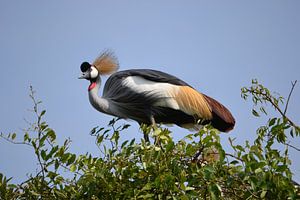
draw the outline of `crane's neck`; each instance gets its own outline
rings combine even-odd
[[[92,80],[91,79],[91,83],[88,89],[89,99],[90,102],[93,107],[97,110],[101,112],[108,113],[109,113],[109,105],[108,100],[101,97],[98,94],[99,89],[101,84],[101,79],[99,75],[96,79]]]

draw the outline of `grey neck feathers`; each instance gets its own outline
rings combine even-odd
[[[109,104],[108,100],[101,97],[98,94],[99,89],[101,84],[101,80],[100,76],[98,76],[96,82],[96,86],[88,92],[89,94],[89,100],[92,106],[97,110],[101,112],[108,113],[109,113]]]

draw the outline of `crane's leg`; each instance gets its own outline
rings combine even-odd
[[[155,130],[157,128],[153,115],[151,115],[150,118],[151,125]],[[149,132],[145,131],[143,131],[145,141],[150,143],[149,134]]]
[[[147,124],[139,123],[140,126],[143,133],[145,142],[150,142],[149,137],[149,132],[150,132],[148,128],[147,127],[143,127]],[[147,126],[149,126],[148,124]]]
[[[146,129],[141,131],[143,131],[143,133],[145,142],[150,142],[149,135],[149,130],[148,132],[149,128],[148,130]],[[151,115],[150,118],[151,125],[153,129],[154,130],[158,129],[157,128],[157,125],[156,125],[154,117]],[[157,142],[155,138],[155,143]],[[140,126],[142,125],[141,123]]]
[[[150,117],[150,119],[151,125],[154,130],[158,129],[157,128],[154,117],[153,116],[152,114]],[[146,142],[150,142],[149,137],[149,133],[144,133],[144,138]],[[156,144],[156,140],[155,138],[155,142]]]
[[[157,129],[157,126],[154,118],[152,114],[150,117],[151,124],[154,129]]]
[[[152,127],[154,131],[158,129],[158,128],[155,121],[154,117],[151,115],[150,119],[151,121]],[[154,145],[155,144],[161,145],[160,144],[159,137],[155,137]]]
[[[150,142],[149,137],[149,133],[148,133],[145,131],[143,131],[144,138],[145,142]]]

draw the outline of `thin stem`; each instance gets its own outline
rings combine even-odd
[[[244,161],[240,158],[234,155],[229,153],[225,153],[226,156],[229,156],[238,160],[243,163]]]
[[[6,137],[1,134],[0,133],[0,137],[9,142],[13,144],[16,144],[27,145],[31,147],[33,146],[29,143],[23,142],[16,142]]]
[[[285,108],[284,112],[282,113],[286,114],[287,110],[291,95],[297,82],[297,80],[293,81],[295,82],[290,82],[292,83],[292,87],[288,96],[287,102]]]
[[[283,143],[289,147],[293,148],[295,150],[300,151],[300,148],[294,146],[288,143]]]
[[[282,116],[284,118],[289,122],[291,126],[296,127],[297,127],[297,125],[285,115],[285,114],[279,107],[272,99],[273,98],[269,98],[271,97],[265,93],[260,93],[253,90],[248,90],[248,91],[257,95],[261,95],[265,97],[265,99],[271,103],[275,108]]]
[[[38,134],[38,141],[42,140],[41,139],[42,133],[43,131],[41,127],[41,114],[38,113],[38,105],[40,102],[36,100],[34,95],[35,91],[34,91],[32,86],[30,86],[30,93],[29,95],[33,102],[34,106],[34,113],[35,113],[37,118],[37,122],[36,126]],[[39,165],[40,165],[41,169],[42,176],[43,178],[43,182],[45,179],[45,172],[44,165],[41,160],[41,157],[39,153],[40,148],[40,144],[39,143],[35,149],[35,153],[37,157]]]

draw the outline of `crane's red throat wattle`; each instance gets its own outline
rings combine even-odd
[[[96,83],[97,82],[92,81],[88,88],[88,91],[91,91],[94,87],[95,89]]]

